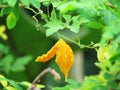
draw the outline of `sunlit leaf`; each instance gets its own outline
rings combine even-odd
[[[7,2],[10,6],[14,6],[17,2],[17,0],[7,0]]]
[[[47,37],[53,34],[58,31],[63,29],[64,27],[60,25],[56,25],[58,26],[51,27],[50,29],[47,29],[46,34]]]
[[[3,25],[0,25],[0,37],[1,37],[5,40],[7,40],[8,36],[4,33],[6,29],[7,28]]]
[[[0,74],[0,82],[4,88],[5,87],[9,84],[8,83],[4,76]]]
[[[67,81],[71,86],[72,84],[72,87],[76,88],[80,88],[81,84],[79,82],[69,79]]]
[[[44,2],[43,3],[44,6],[49,6],[50,4],[50,2],[48,1],[46,1]]]
[[[11,86],[16,89],[15,90],[24,90],[22,88],[20,85],[18,85],[14,80],[8,80],[9,83],[11,87]],[[14,89],[13,90],[14,90]]]
[[[50,3],[52,3],[53,7],[57,7],[61,2],[56,0],[54,0]]]
[[[30,87],[32,84],[29,82],[24,81],[19,84],[21,84],[25,86]],[[39,88],[45,88],[45,86],[40,84],[35,85]]]
[[[61,30],[65,27],[62,25],[62,22],[56,19],[51,19],[53,20],[45,24],[45,27],[49,27],[48,28],[46,31],[46,36],[49,36],[60,30]]]
[[[7,86],[6,88],[5,86],[5,90],[19,90],[16,88],[11,86]]]
[[[6,24],[7,22],[7,27],[10,29],[14,28],[16,24],[16,17],[14,13],[10,13],[7,17]]]
[[[64,14],[63,17],[65,19],[65,23],[69,25],[71,20],[71,15]]]
[[[102,29],[103,25],[100,23],[96,21],[92,21],[87,24],[88,26],[89,27],[95,29]]]
[[[80,29],[80,25],[84,23],[89,22],[89,20],[84,18],[80,17],[80,15],[76,16],[73,16],[71,22],[72,20],[72,24],[70,24],[68,28],[73,32],[76,33],[78,33]]]

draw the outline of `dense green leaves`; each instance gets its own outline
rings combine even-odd
[[[89,20],[81,17],[79,15],[77,16],[73,16],[73,17],[70,15],[63,15],[63,19],[66,21],[62,21],[58,19],[56,19],[52,17],[51,21],[47,22],[45,25],[45,27],[49,27],[48,28],[46,31],[46,35],[49,36],[56,32],[60,30],[68,29],[74,33],[78,33],[80,29],[80,25],[83,23],[89,22]]]
[[[17,59],[14,61],[14,57],[11,55],[9,55],[7,56],[2,59],[1,58],[0,67],[0,71],[4,71],[8,74],[10,71],[15,72],[17,72],[25,70],[25,65],[29,63],[32,58],[31,56],[27,56],[21,57]]]
[[[109,3],[112,3],[113,7],[115,7],[120,8],[120,4],[119,0],[107,0],[111,2]]]
[[[14,57],[11,55],[9,55],[1,59],[0,64],[0,71],[5,71],[6,73],[10,73],[9,72],[11,68],[11,64],[13,61]]]
[[[11,71],[16,72],[25,70],[25,65],[26,65],[32,60],[32,56],[25,56],[23,57],[17,58],[13,64],[12,63]]]
[[[80,88],[81,86],[81,84],[73,80],[69,79],[68,78],[67,82],[69,84],[64,87],[63,87],[59,88],[61,87],[56,87],[51,90],[75,90]]]

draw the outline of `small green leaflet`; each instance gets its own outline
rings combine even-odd
[[[40,4],[39,0],[30,0],[30,2],[35,8],[40,9]]]
[[[46,31],[46,35],[47,37],[51,35],[60,30],[64,29],[64,26],[63,26],[61,21],[57,19],[53,18],[55,19],[53,19],[49,22],[46,24],[45,23],[45,27],[49,27],[48,28]]]
[[[2,59],[1,60],[0,66],[1,70],[1,71],[5,71],[7,73],[11,72],[9,71],[16,72],[25,70],[25,65],[26,65],[32,60],[32,56],[28,55],[29,56],[20,57],[15,60],[13,56],[14,55],[8,55]]]
[[[70,15],[63,15],[64,20],[65,18],[65,23],[62,25],[66,25],[64,26],[72,31],[72,32],[77,33],[79,32],[80,26],[83,22],[84,23],[89,22],[89,20],[81,17],[80,15],[76,16],[73,16],[73,17]]]
[[[7,0],[8,5],[13,6],[17,3],[17,0]]]
[[[15,27],[16,23],[16,17],[14,13],[10,13],[7,17],[7,20],[6,21],[8,29],[11,29]]]
[[[69,30],[75,33],[78,33],[80,28],[80,25],[83,23],[89,22],[89,20],[84,18],[81,18],[80,15],[76,16],[73,16],[73,17],[70,15],[63,15],[63,19],[66,21],[62,21],[53,17],[51,20],[52,21],[47,22],[44,26],[48,28],[46,31],[46,35],[47,37],[51,35],[60,30],[63,30],[64,28],[71,29]]]

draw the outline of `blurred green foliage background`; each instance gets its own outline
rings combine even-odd
[[[54,68],[60,74],[61,78],[60,83],[54,80],[52,75],[50,74],[45,75],[40,81],[40,84],[46,85],[45,90],[51,89],[54,87],[59,86],[63,86],[67,83],[71,84],[71,86],[66,86],[62,89],[62,88],[53,89],[54,90],[65,90],[71,87],[73,82],[73,87],[75,84],[75,87],[80,86],[75,82],[70,80],[67,82],[64,81],[64,77],[60,70],[54,61],[55,61],[55,57],[51,60],[45,63],[39,63],[35,62],[36,57],[45,53],[58,41],[58,37],[56,33],[59,32],[59,34],[63,35],[68,38],[66,41],[71,47],[73,50],[76,57],[76,52],[82,52],[83,56],[83,72],[81,72],[83,76],[92,76],[85,79],[83,85],[80,90],[84,90],[84,84],[88,88],[94,88],[91,90],[107,90],[112,88],[115,89],[116,83],[116,74],[113,73],[118,73],[117,79],[120,80],[118,65],[119,65],[120,45],[119,46],[120,41],[120,32],[119,28],[120,20],[120,5],[119,0],[62,0],[64,1],[56,0],[49,1],[39,0],[29,0],[31,1],[25,0],[1,0],[0,3],[0,61],[0,77],[6,76],[5,77],[11,80],[4,79],[11,83],[14,87],[21,89],[17,86],[15,81],[20,82],[25,81],[32,82],[37,75],[45,69],[49,67]],[[109,62],[100,62],[95,65],[94,63],[98,61],[97,54],[95,50],[99,48],[94,47],[94,49],[89,47],[90,43],[96,44],[99,43],[99,47],[105,49],[102,47],[108,47],[105,53],[109,54]],[[112,72],[110,70],[114,70],[110,68],[113,64],[113,68],[117,68],[118,71]],[[1,84],[0,89],[4,86],[6,82],[0,81]],[[79,72],[80,66],[71,73]],[[115,53],[110,54],[108,49],[112,49]],[[70,73],[69,75],[71,79],[76,79]],[[109,76],[114,78],[108,80]],[[72,40],[76,42],[76,43],[69,42]],[[104,52],[101,53],[104,58]],[[92,83],[92,86],[89,86],[89,83]],[[77,42],[79,37],[80,43]],[[99,74],[100,68],[102,73]],[[111,57],[114,61],[110,61]],[[119,89],[119,82],[117,87]],[[102,86],[103,84],[109,86]],[[105,66],[104,70],[103,68],[104,64]],[[99,77],[101,81],[97,79]],[[80,58],[78,58],[78,63]],[[116,42],[117,44],[118,46],[116,46]],[[98,76],[101,75],[101,77]]]

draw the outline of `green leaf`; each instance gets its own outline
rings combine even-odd
[[[95,29],[102,29],[103,25],[100,23],[96,21],[92,21],[87,24],[88,26],[89,27]]]
[[[24,81],[19,84],[29,87],[32,85],[30,82],[29,82]],[[38,87],[36,88],[45,88],[45,86],[40,84],[35,85]]]
[[[94,87],[93,86],[92,90],[109,90],[109,87],[107,86],[98,85]]]
[[[79,82],[69,79],[66,81],[74,88],[79,88],[81,85]]]
[[[8,29],[11,29],[15,27],[16,23],[16,17],[14,13],[10,13],[7,17],[7,21],[6,19]]]
[[[43,13],[41,15],[41,19],[46,20],[47,19],[47,15]]]
[[[53,34],[58,31],[63,29],[64,27],[60,25],[58,25],[53,27],[52,27],[48,29],[47,28],[46,35],[47,37]]]
[[[71,15],[68,15],[64,14],[63,17],[65,19],[65,23],[69,25],[71,20]]]
[[[102,19],[106,25],[109,25],[114,22],[117,18],[113,12],[109,10],[101,10],[100,12],[102,16],[103,14]]]
[[[119,0],[108,0],[111,4],[112,2],[112,5],[118,8],[120,8],[120,4]]]
[[[79,4],[78,6],[78,2],[73,1],[69,1],[69,2],[66,3],[66,2],[63,3],[58,6],[57,9],[59,9],[61,13],[65,13],[69,11],[75,10],[75,8],[78,8]],[[54,3],[54,5],[55,5],[55,4]]]
[[[74,90],[74,89],[67,85],[68,86],[62,87],[56,87],[51,90]]]
[[[12,86],[17,90],[22,90],[21,86],[19,86],[16,82],[12,80],[8,80],[8,81],[10,85],[11,86]],[[8,89],[11,90],[12,90],[12,89]],[[13,90],[14,90],[15,89],[13,89]]]
[[[21,57],[15,60],[15,61],[11,67],[11,71],[15,72],[20,71],[26,70],[25,69],[25,65],[26,65],[32,60],[32,56],[23,56],[25,57]]]
[[[7,0],[3,0],[3,3],[7,3]]]
[[[40,84],[35,85],[38,87],[36,88],[45,88],[45,86]]]
[[[115,90],[117,90],[117,86],[118,86],[116,82],[112,81],[108,81],[107,84],[109,87]]]
[[[120,80],[120,73],[118,73],[116,77],[116,79]]]
[[[80,15],[76,16],[73,16],[71,22],[72,20],[72,24],[70,24],[68,28],[73,32],[76,33],[78,33],[80,29],[80,25],[83,23],[89,22],[89,20],[84,18],[80,17]]]
[[[116,62],[114,61],[120,60],[120,53],[117,54],[110,58],[111,63],[112,62]]]
[[[9,51],[9,48],[6,46],[0,43],[0,53],[5,53],[6,55]]]
[[[12,10],[12,8],[10,7],[4,7],[6,8],[2,8],[1,11],[0,16],[6,15],[10,13]]]
[[[51,35],[60,30],[64,29],[64,26],[63,26],[61,21],[56,19],[52,19],[51,21],[46,24],[45,23],[45,27],[49,27],[48,28],[46,31],[46,35],[47,37]]]
[[[45,6],[49,6],[50,4],[50,2],[48,1],[44,1],[43,4]]]
[[[120,33],[115,40],[116,42],[120,43]]]
[[[0,63],[0,67],[2,71],[4,71],[8,74],[10,72],[11,66],[12,61],[13,63],[14,57],[12,55],[9,55],[5,56],[5,57],[1,59]]]
[[[31,3],[35,8],[40,9],[40,4],[39,0],[30,0]]]
[[[51,2],[53,6],[53,7],[57,7],[61,2],[57,0],[55,0],[51,1]]]
[[[51,15],[50,20],[55,19],[56,19],[56,12],[54,8],[51,12]]]
[[[114,38],[114,34],[112,32],[112,28],[114,27],[110,26],[106,26],[105,28],[104,26],[104,33],[102,34],[103,36],[102,37],[106,39],[113,39]]]
[[[5,86],[5,90],[19,90],[11,86],[7,86],[6,88]]]
[[[0,82],[4,88],[5,87],[9,84],[8,83],[4,76],[0,74]]]
[[[111,74],[106,72],[107,73],[103,73],[105,74],[103,75],[105,79],[109,80],[113,80],[114,78],[115,77]]]
[[[8,5],[13,6],[17,3],[17,0],[7,0]]]

